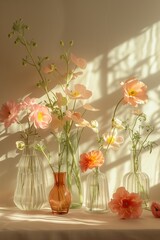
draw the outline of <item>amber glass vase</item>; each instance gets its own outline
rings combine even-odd
[[[71,202],[71,194],[66,185],[66,172],[54,172],[54,185],[49,194],[49,201],[52,211],[53,214],[67,214],[69,210]]]

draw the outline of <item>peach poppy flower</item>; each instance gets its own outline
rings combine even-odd
[[[114,192],[113,197],[111,200],[108,204],[108,206],[113,213],[117,213],[119,217],[123,219],[134,218],[139,218],[141,215],[143,210],[142,209],[142,202],[143,202],[139,195],[139,194],[134,193],[130,193],[123,187],[119,187],[115,193]]]
[[[18,104],[14,101],[8,101],[4,104],[3,104],[0,110],[0,122],[3,123],[6,128],[8,128],[12,123],[17,122],[18,118],[18,114],[20,110],[20,105]]]
[[[92,96],[92,92],[89,90],[87,90],[85,86],[81,84],[76,84],[74,88],[74,90],[70,90],[66,88],[66,94],[72,99],[87,99],[91,97]]]
[[[77,66],[82,69],[85,69],[86,68],[87,64],[86,60],[82,58],[78,58],[77,56],[72,53],[71,52],[70,58],[71,56],[71,61]]]
[[[50,123],[51,123],[52,119],[51,115],[47,107],[39,105],[40,104],[36,104],[32,106],[32,110],[29,116],[29,121],[34,123],[35,128],[39,128],[43,129],[47,128]]]
[[[82,117],[80,113],[78,112],[72,112],[68,110],[67,112],[66,110],[66,119],[69,120],[73,120],[76,124],[77,127],[91,127],[89,122],[83,118]]]
[[[160,218],[160,203],[156,202],[152,202],[151,206],[151,210],[154,217],[159,218]]]
[[[114,128],[114,130],[112,130],[109,132],[102,135],[104,141],[103,146],[104,150],[105,149],[109,147],[110,148],[114,148],[112,149],[117,150],[124,141],[123,137],[121,136],[117,136],[117,132]]]
[[[99,109],[93,107],[93,106],[89,104],[85,104],[84,103],[83,108],[90,111],[99,111]]]
[[[147,94],[147,87],[144,83],[140,81],[135,78],[131,78],[133,79],[130,79],[125,82],[121,82],[122,88],[123,86],[124,98],[124,102],[129,104],[137,108],[138,104],[142,104],[146,103],[147,99],[148,99]]]
[[[79,162],[82,173],[83,172],[88,171],[86,170],[90,169],[97,167],[100,167],[104,162],[104,157],[101,151],[95,150],[92,151],[87,153],[85,153],[81,154],[80,157],[80,162]]]

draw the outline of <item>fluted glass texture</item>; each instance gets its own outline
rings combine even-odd
[[[18,171],[16,184],[16,188],[14,194],[14,202],[17,207],[22,210],[36,210],[40,209],[48,202],[47,197],[46,189],[47,187],[47,182],[43,164],[42,160],[33,149],[28,146],[23,152],[18,165]]]
[[[144,172],[141,171],[141,161],[140,156],[138,157],[132,150],[131,153],[131,168],[130,172],[129,172],[124,175],[123,182],[124,187],[130,192],[138,193],[141,197],[143,200],[143,206],[145,207],[149,207],[149,199],[150,181],[149,176]]]
[[[86,187],[86,192],[85,207],[87,211],[94,212],[103,212],[107,210],[108,208],[108,202],[109,196],[108,189],[108,185],[106,177],[102,172],[96,170],[90,173],[87,178]]]

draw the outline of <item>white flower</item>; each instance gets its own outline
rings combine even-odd
[[[22,150],[25,148],[25,143],[22,141],[16,141],[16,145],[17,149]]]

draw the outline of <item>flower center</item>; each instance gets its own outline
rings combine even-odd
[[[77,97],[81,95],[80,94],[78,91],[72,91],[72,95],[73,97]]]
[[[136,95],[136,91],[134,89],[130,89],[128,92],[129,96],[135,96]]]
[[[122,207],[124,208],[128,208],[130,204],[130,201],[127,199],[123,199],[122,202]]]
[[[42,112],[38,112],[38,120],[41,121],[43,120],[43,113]]]
[[[115,141],[115,140],[114,136],[109,136],[107,139],[107,143],[109,144],[113,144]]]

